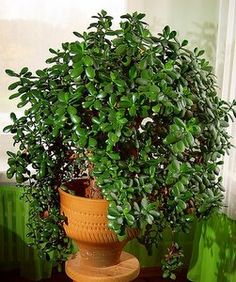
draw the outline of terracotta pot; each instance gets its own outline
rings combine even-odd
[[[79,249],[79,259],[80,265],[87,265],[93,267],[108,267],[119,263],[122,249],[127,242],[127,241],[132,239],[138,235],[138,229],[127,229],[127,239],[123,241],[119,241],[115,233],[109,229],[107,225],[108,221],[107,219],[108,201],[101,199],[91,199],[72,195],[63,191],[64,190],[59,189],[61,205],[61,213],[66,216],[67,220],[64,226],[67,236],[77,242]]]

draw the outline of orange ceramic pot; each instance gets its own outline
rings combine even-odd
[[[127,242],[127,241],[132,239],[138,235],[138,229],[127,229],[127,239],[123,241],[119,241],[115,233],[109,229],[107,225],[108,221],[107,217],[108,207],[108,201],[101,199],[91,199],[72,195],[63,191],[64,190],[59,189],[61,208],[61,212],[67,219],[64,228],[67,236],[77,242],[79,249],[79,261],[80,265],[95,267],[108,267],[119,263],[122,249]]]

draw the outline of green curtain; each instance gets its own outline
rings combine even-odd
[[[128,243],[125,248],[125,250],[131,253],[136,256],[139,260],[142,267],[146,267],[159,266],[161,265],[161,261],[166,253],[167,249],[170,245],[172,241],[172,238],[170,232],[166,231],[163,235],[163,240],[160,244],[158,248],[153,250],[153,252],[151,256],[149,256],[144,246],[138,243],[137,240],[133,240]],[[189,234],[186,234],[181,232],[175,235],[174,241],[175,239],[183,249],[184,253],[184,267],[186,268],[188,267],[192,252],[192,245],[194,234],[194,225],[193,225]]]
[[[216,214],[206,221],[197,224],[195,231],[195,236],[193,244],[193,250],[188,273],[188,280],[196,282],[236,282],[236,221],[229,219],[225,214]]]
[[[22,276],[35,281],[45,278],[47,278],[51,276],[52,265],[45,260],[39,258],[36,250],[28,246],[27,229],[26,225],[28,217],[29,208],[28,204],[21,200],[22,190],[13,186],[5,186],[1,185],[0,188],[0,270],[9,270],[15,268],[19,268]],[[154,250],[152,256],[149,257],[144,247],[135,240],[129,242],[125,248],[125,250],[137,256],[140,262],[142,267],[155,266],[159,266],[162,258],[171,242],[171,236],[167,231],[164,235],[164,239],[159,248]],[[187,235],[182,233],[176,234],[176,240],[183,246],[185,253],[185,267],[187,266],[191,256],[192,244],[194,231],[194,227],[189,235]]]
[[[43,278],[47,278],[51,276],[52,264],[44,260],[39,258],[36,250],[28,246],[29,241],[27,237],[27,229],[26,225],[29,212],[29,206],[24,201],[20,200],[22,193],[22,189],[19,189],[13,186],[1,186],[0,189],[0,270],[11,270],[16,268],[20,270],[21,276],[34,280],[39,280]]]

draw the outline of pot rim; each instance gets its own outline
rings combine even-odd
[[[60,187],[58,188],[59,194],[65,195],[67,197],[74,199],[78,199],[86,201],[90,201],[94,203],[107,203],[109,202],[105,199],[96,199],[83,197],[75,195],[72,195],[66,192]]]

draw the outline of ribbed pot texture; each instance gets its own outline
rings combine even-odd
[[[79,248],[80,264],[83,265],[87,265],[95,267],[107,267],[119,263],[120,255],[123,248],[127,241],[132,239],[138,235],[138,229],[127,229],[127,239],[123,241],[119,241],[115,233],[109,229],[107,225],[108,221],[107,219],[108,201],[101,199],[91,199],[72,195],[63,191],[62,189],[59,189],[61,209],[61,213],[67,217],[64,227],[67,236],[77,242]]]

